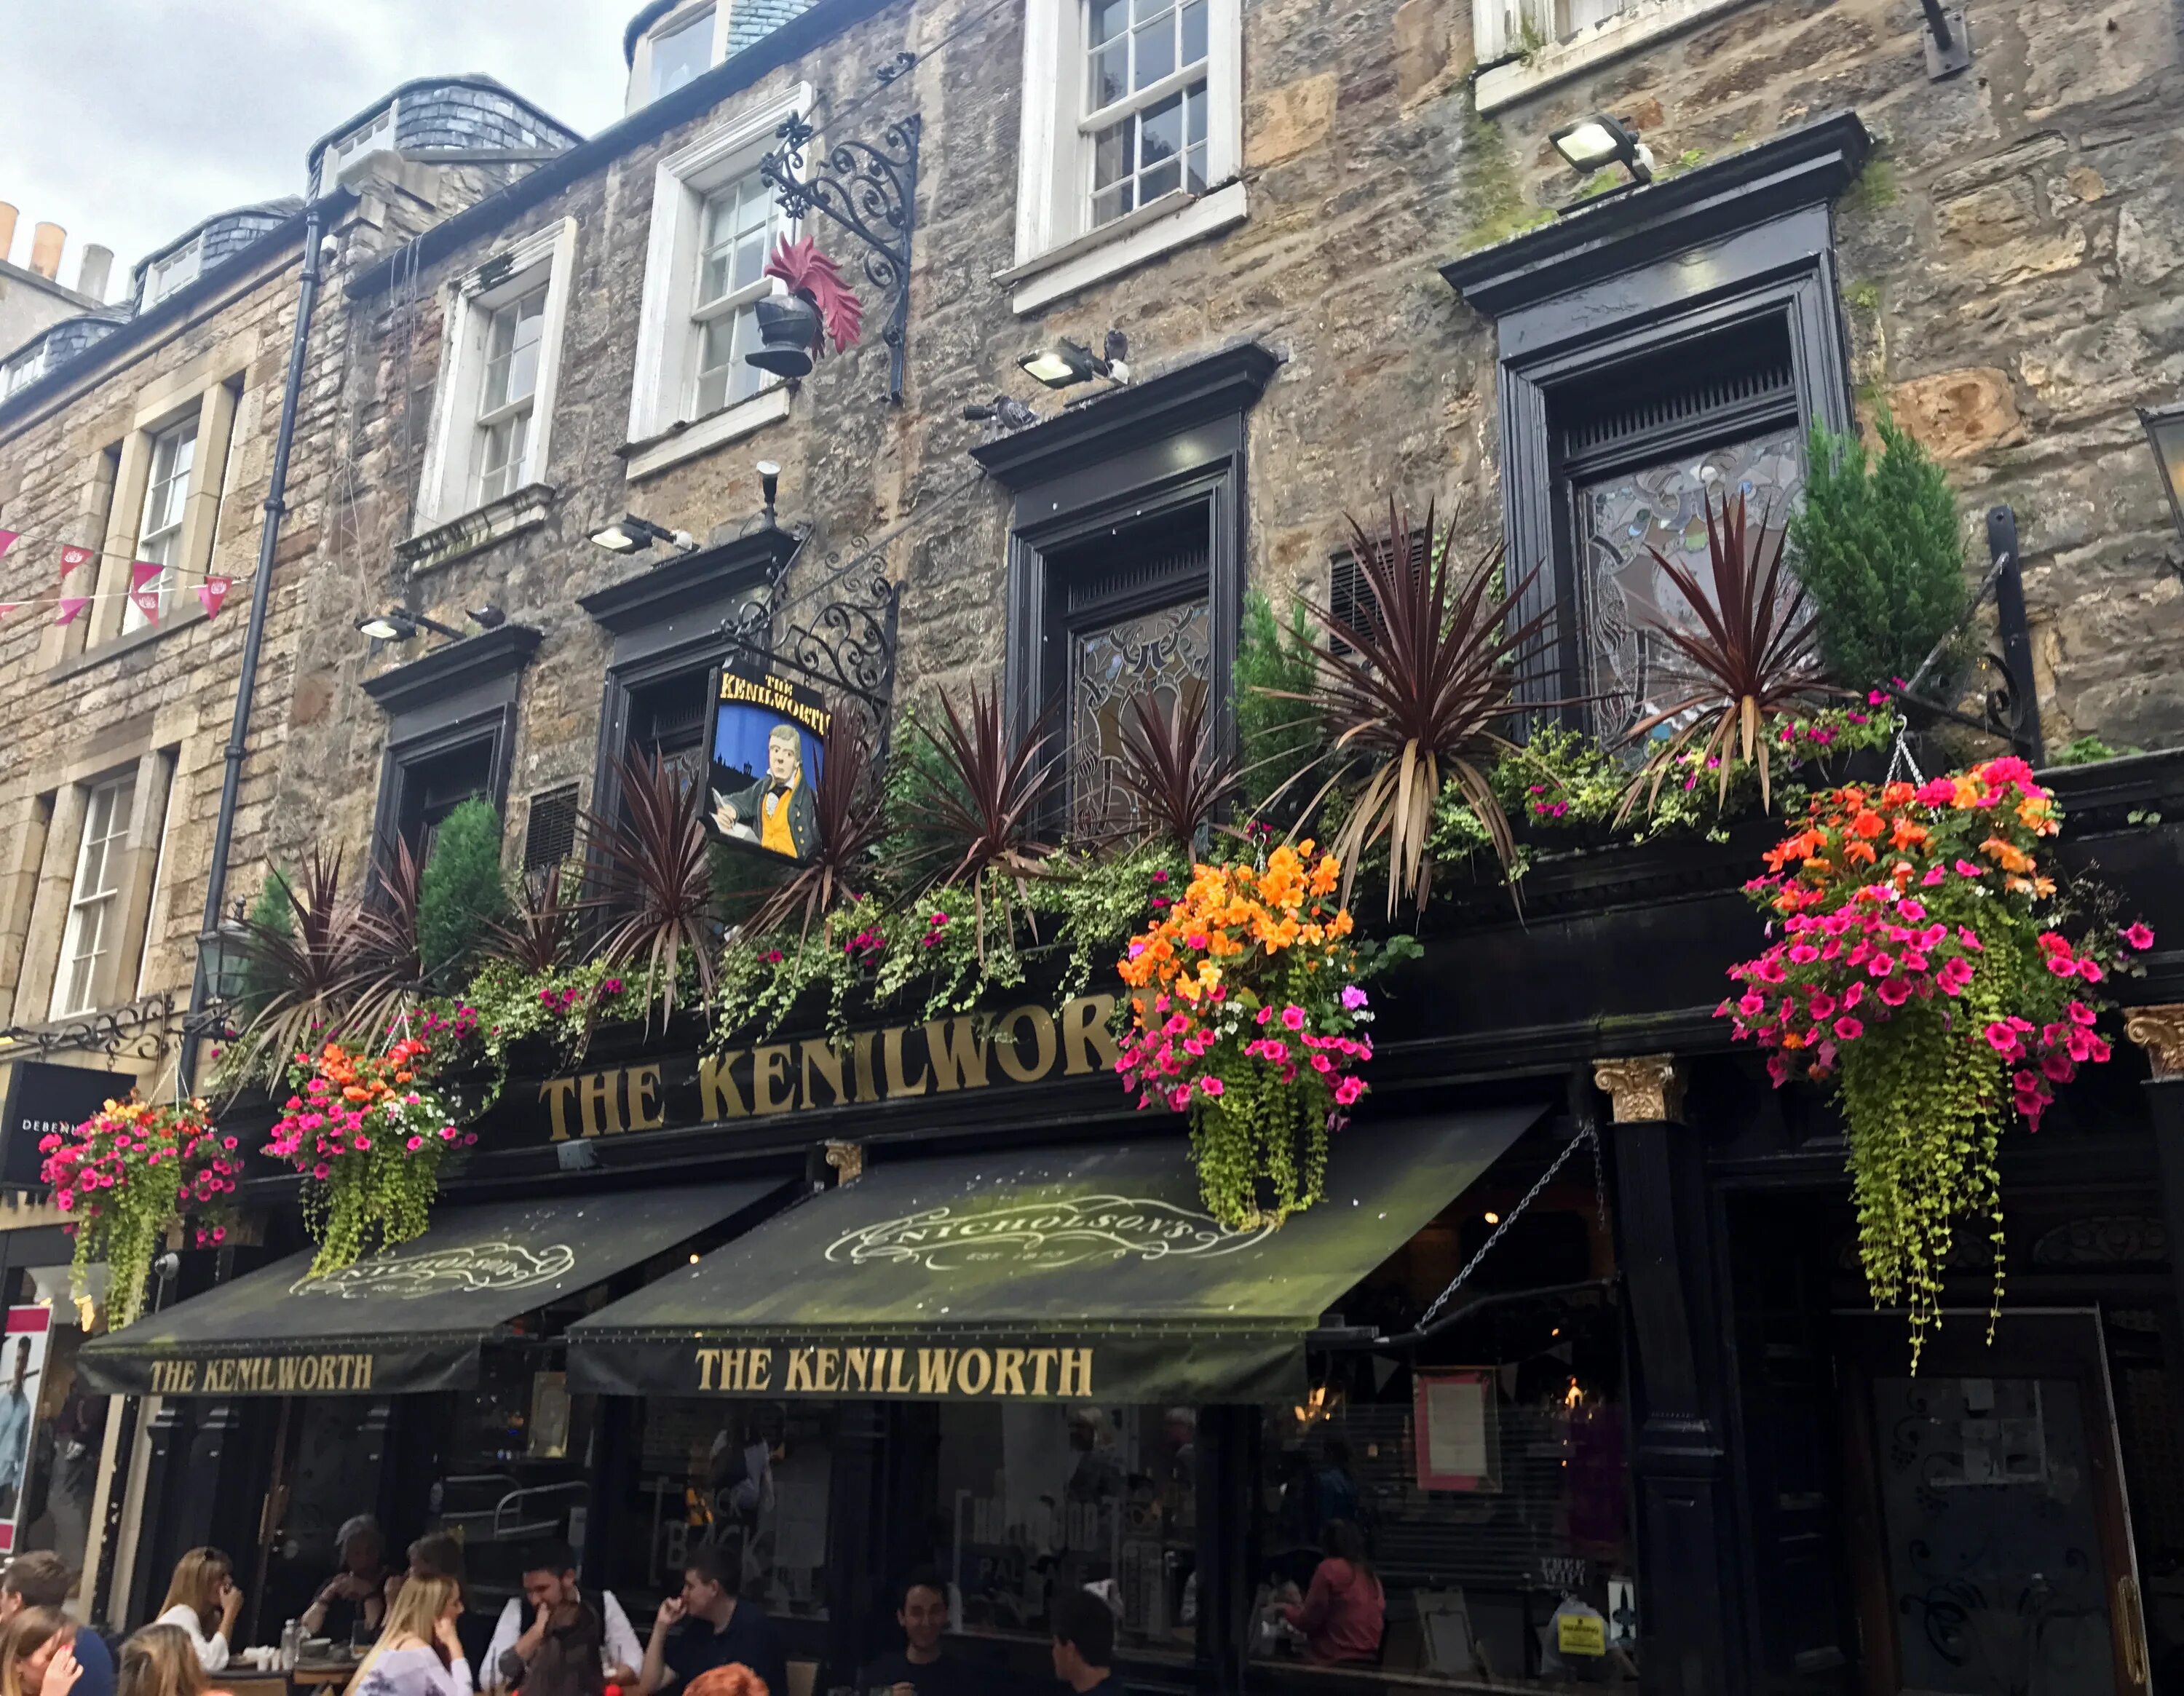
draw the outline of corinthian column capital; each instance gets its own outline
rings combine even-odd
[[[1684,1079],[1672,1054],[1658,1054],[1597,1059],[1594,1062],[1595,1085],[1611,1097],[1614,1123],[1682,1122]]]

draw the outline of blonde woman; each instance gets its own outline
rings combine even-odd
[[[344,1696],[476,1696],[471,1674],[454,1626],[462,1609],[460,1583],[445,1576],[412,1576],[407,1580],[390,1606],[382,1633],[348,1685]]]
[[[230,1663],[231,1638],[242,1599],[231,1581],[232,1565],[226,1553],[209,1546],[187,1551],[178,1561],[161,1610],[153,1623],[176,1626],[188,1635],[203,1668],[208,1674],[224,1671]]]
[[[29,1608],[14,1614],[0,1630],[0,1696],[69,1696],[83,1673],[72,1652],[75,1626],[56,1609]]]
[[[189,1635],[178,1626],[155,1624],[142,1628],[125,1641],[120,1649],[115,1696],[209,1696],[210,1684]]]

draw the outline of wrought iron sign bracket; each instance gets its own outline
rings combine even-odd
[[[774,187],[782,210],[794,220],[816,210],[857,238],[864,247],[863,271],[867,281],[890,305],[880,336],[889,352],[889,401],[902,403],[911,270],[915,223],[921,119],[913,113],[886,126],[878,146],[859,140],[838,142],[806,170],[805,153],[817,132],[801,116],[793,115],[778,126],[781,146],[760,159],[759,172]]]
[[[783,601],[752,599],[722,625],[718,634],[730,648],[800,677],[826,692],[860,700],[872,712],[876,731],[889,712],[894,678],[900,587],[886,575],[883,546],[868,546],[860,539],[847,556],[833,555],[821,576],[806,591]],[[785,566],[773,586],[787,578]],[[801,546],[789,565],[803,556]]]

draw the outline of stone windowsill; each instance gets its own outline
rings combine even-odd
[[[1474,84],[1477,111],[1487,116],[1742,3],[1742,0],[1644,0],[1634,9],[1601,22],[1569,38],[1542,47],[1525,59],[1508,61],[1480,72]]]
[[[60,681],[145,649],[164,638],[209,620],[192,584],[182,591],[188,598],[186,604],[171,611],[159,622],[106,640],[57,664],[49,675],[51,681]],[[233,581],[238,586],[247,580],[239,577]]]
[[[396,559],[412,577],[421,576],[543,524],[557,496],[554,486],[542,482],[530,484],[395,545]]]
[[[627,444],[616,451],[626,459],[625,481],[633,482],[746,437],[764,427],[787,419],[792,404],[787,384],[774,384],[748,399],[715,412],[700,420],[678,425],[644,442]]]
[[[995,276],[996,282],[1015,286],[1011,298],[1011,311],[1022,316],[1193,242],[1217,234],[1244,221],[1248,214],[1246,189],[1241,181],[1234,181],[1200,196],[1180,192],[1163,197],[1131,215],[1038,256]]]

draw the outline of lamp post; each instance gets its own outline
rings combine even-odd
[[[2139,415],[2147,434],[2180,536],[2184,536],[2184,402],[2162,409],[2141,409]]]

